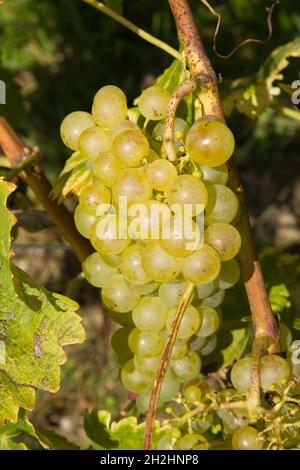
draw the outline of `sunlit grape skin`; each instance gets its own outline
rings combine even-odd
[[[222,165],[216,167],[212,167],[205,165],[200,165],[200,169],[203,176],[203,180],[206,182],[213,184],[226,185],[228,181],[228,170],[226,164],[222,164]]]
[[[203,182],[191,175],[178,175],[169,186],[166,192],[166,197],[167,201],[175,213],[181,213],[185,204],[190,206],[191,211],[188,215],[185,211],[185,215],[190,216],[196,215],[202,212],[207,203],[207,190]]]
[[[151,281],[151,277],[147,276],[144,270],[142,265],[142,261],[143,247],[139,245],[135,244],[129,247],[122,253],[121,258],[121,262],[120,269],[122,273],[128,281],[134,284],[138,285],[142,285],[146,284]]]
[[[101,152],[109,151],[110,147],[109,139],[107,133],[101,128],[96,126],[87,129],[80,135],[78,143],[80,154],[85,158],[91,161],[95,161]]]
[[[100,218],[96,222],[92,227],[91,232],[91,243],[95,250],[105,255],[117,255],[123,252],[130,245],[131,241],[127,236],[127,232],[121,232],[121,228],[118,223],[118,219],[116,215],[112,214],[108,214]]]
[[[131,332],[128,338],[128,343],[129,347],[134,354],[138,356],[149,357],[159,355],[162,351],[164,343],[161,335],[159,332],[147,331],[141,331],[137,328],[134,328]]]
[[[195,402],[199,401],[201,397],[201,392],[200,388],[196,386],[191,385],[185,388],[184,396],[186,400],[194,403]]]
[[[150,163],[147,168],[147,174],[149,182],[154,189],[161,191],[165,191],[173,180],[177,175],[177,171],[174,165],[167,160],[159,159]]]
[[[95,121],[98,125],[107,128],[112,127],[116,123],[121,120],[125,120],[127,115],[127,100],[125,95],[121,89],[117,87],[109,85],[101,88],[96,94],[94,98],[92,109],[92,114]]]
[[[170,254],[174,256],[185,256],[189,255],[194,251],[201,248],[201,233],[198,224],[190,217],[184,217],[176,215],[171,218],[166,231],[166,226],[162,226],[160,245]]]
[[[220,271],[220,261],[219,257],[217,253],[214,249],[207,245],[203,245],[202,249],[184,258],[182,266],[182,272],[184,277],[187,281],[192,282],[198,284],[205,284],[209,282],[214,281],[218,275]]]
[[[260,375],[261,387],[266,390],[273,384],[280,384],[283,380],[287,381],[290,375],[290,369],[287,361],[279,356],[275,355],[269,355],[263,357],[260,362]]]
[[[110,150],[105,152],[101,152],[94,163],[93,168],[93,172],[96,177],[104,184],[108,186],[112,186],[112,185],[119,173],[123,168],[121,163]]]
[[[238,212],[238,206],[239,208],[238,200],[236,196],[230,188],[221,184],[207,184],[208,197],[208,201],[205,210],[205,224],[211,224],[221,222],[228,223],[232,222],[235,218]]]
[[[152,385],[153,381],[151,377],[144,375],[135,368],[133,360],[129,360],[123,367],[121,371],[121,380],[123,384],[127,390],[137,393],[143,392],[150,389]]]
[[[93,225],[96,221],[97,220],[96,216],[91,215],[84,211],[82,209],[80,205],[78,205],[75,210],[74,213],[74,221],[77,229],[80,234],[89,239],[91,235],[91,230]]]
[[[218,119],[212,119],[204,117],[194,123],[188,133],[186,140],[186,147],[188,152],[192,159],[201,165],[205,165],[213,167],[218,166],[223,164],[232,156],[235,145],[234,138],[232,133],[225,123]]]
[[[119,160],[121,164],[125,167],[135,167],[140,166],[142,160],[149,152],[149,145],[148,141],[145,137],[140,130],[125,130],[116,136],[113,142],[112,149],[115,155]]]
[[[197,335],[201,337],[207,337],[213,334],[218,330],[220,323],[220,319],[218,314],[216,310],[210,307],[206,306],[202,306],[198,308],[202,321],[200,328],[197,332]]]
[[[111,195],[109,189],[105,187],[101,184],[91,184],[82,189],[79,197],[79,201],[80,205],[84,211],[91,215],[96,216],[98,207],[101,204],[109,204],[111,199]]]
[[[96,252],[90,255],[84,262],[82,266],[85,277],[90,284],[96,287],[103,287],[104,283],[109,277],[113,275],[118,274],[118,268],[111,266],[102,258],[100,254]]]
[[[122,132],[126,130],[140,130],[138,126],[133,122],[127,119],[123,120],[121,120],[115,123],[114,126],[109,129],[108,136],[110,140],[111,145],[112,145],[115,138]]]
[[[215,282],[216,286],[221,289],[227,289],[233,287],[238,281],[240,277],[240,270],[239,265],[236,260],[233,259],[228,261],[224,262],[221,263],[221,268],[220,273],[218,277]]]
[[[232,438],[232,445],[234,450],[258,450],[262,449],[263,444],[261,440],[258,439],[258,433],[256,429],[252,427],[248,426],[243,426],[245,427],[241,427],[234,432]]]
[[[156,281],[161,282],[166,282],[176,278],[180,272],[182,261],[181,259],[170,255],[157,243],[152,243],[144,249],[142,261],[143,266],[146,274]]]
[[[172,308],[176,308],[179,303],[183,295],[187,288],[188,283],[184,281],[179,281],[175,280],[175,281],[168,283],[162,283],[159,288],[159,295],[160,297],[167,307]]]
[[[105,305],[113,311],[121,313],[125,313],[133,310],[138,304],[140,300],[140,296],[132,291],[126,281],[122,275],[117,274],[108,278],[105,282],[102,289],[102,299]]]
[[[73,150],[78,150],[78,143],[80,135],[87,129],[93,127],[95,124],[91,114],[81,111],[75,111],[66,116],[62,122],[60,129],[61,137],[65,145],[69,148]]]
[[[153,120],[160,120],[165,118],[170,97],[169,93],[166,89],[156,86],[145,89],[139,99],[138,105],[141,113],[146,119]]]
[[[153,332],[163,330],[165,326],[168,314],[167,308],[164,304],[159,297],[144,297],[138,305],[132,312],[132,319],[137,328],[138,328],[142,331],[148,331]]]
[[[230,260],[235,257],[238,253],[241,247],[241,237],[237,229],[233,226],[229,224],[223,223],[217,223],[207,227],[204,234],[204,239],[207,244],[216,250],[220,257],[220,261],[226,261]]]
[[[186,309],[178,331],[177,336],[178,339],[188,339],[198,331],[200,327],[202,320],[201,314],[193,305],[189,305]],[[167,319],[167,329],[170,330],[175,316],[176,311],[171,311]]]
[[[241,359],[235,363],[231,371],[231,381],[234,387],[238,392],[242,393],[248,391],[250,386],[251,370],[251,358],[247,357]]]
[[[151,186],[148,181],[147,177],[141,170],[137,169],[128,169],[120,171],[120,172],[114,182],[112,188],[113,199],[116,204],[119,204],[119,198],[123,197],[127,198],[127,203],[129,204],[146,202],[152,198],[152,190]]]
[[[191,379],[197,377],[201,369],[201,360],[198,354],[194,351],[190,351],[184,358],[171,361],[171,368],[174,373],[178,379],[182,380],[186,380]]]

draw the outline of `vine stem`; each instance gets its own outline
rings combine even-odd
[[[49,197],[52,189],[51,184],[44,174],[40,166],[35,163],[36,150],[29,147],[23,143],[21,139],[3,117],[0,117],[0,146],[10,162],[12,167],[17,169],[16,174],[20,171],[20,176],[32,189],[54,223],[60,230],[62,234],[72,247],[79,261],[82,262],[92,253],[92,248],[88,241],[80,235],[75,226],[72,215],[63,204],[60,205]],[[27,162],[31,163],[30,167]]]
[[[259,365],[261,353],[261,348],[256,352],[256,346],[268,340],[271,345],[267,351],[276,353],[279,349],[279,330],[275,319],[272,313],[267,293],[260,264],[255,251],[250,222],[244,192],[234,160],[232,157],[227,164],[229,173],[229,186],[238,197],[241,209],[241,214],[237,225],[242,239],[242,245],[240,253],[240,262],[243,279],[251,311],[255,338],[251,373],[250,402],[259,404]],[[217,76],[209,60],[196,26],[188,0],[169,0],[170,7],[184,46],[184,52],[188,62],[192,79],[201,84],[200,90],[196,90],[196,95],[200,102],[204,115],[213,115],[225,121],[219,94]],[[144,449],[150,449],[152,442],[152,432],[159,395],[177,333],[187,305],[186,298],[191,298],[194,286],[190,284],[178,308],[163,354],[152,391],[146,422]],[[175,94],[173,106],[169,108],[167,140],[172,146],[173,138],[173,123],[178,102],[184,93],[180,90],[177,98]],[[174,156],[171,147],[169,151],[172,160]]]
[[[92,6],[101,12],[105,14],[124,26],[144,40],[153,45],[163,50],[170,55],[181,62],[183,61],[182,55],[175,49],[161,40],[153,36],[118,13],[102,3],[96,0],[82,0],[86,3]]]
[[[160,393],[164,378],[174,345],[180,325],[186,309],[193,295],[195,285],[193,283],[189,283],[176,311],[175,315],[163,353],[152,390],[146,422],[144,441],[144,450],[151,449],[153,428],[153,424],[155,417],[157,405]]]

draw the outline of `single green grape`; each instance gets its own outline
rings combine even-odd
[[[202,245],[202,238],[200,229],[197,223],[192,218],[179,215],[176,215],[170,218],[168,225],[164,224],[161,230],[161,234],[160,245],[170,254],[174,256],[188,256],[194,251],[200,249]]]
[[[206,187],[203,182],[194,176],[185,174],[177,176],[171,183],[167,189],[166,194],[166,199],[172,210],[177,214],[183,214],[190,217],[202,213],[207,203],[208,195]]]
[[[122,253],[121,258],[121,262],[120,269],[125,278],[131,283],[138,285],[142,285],[146,284],[152,280],[145,272],[142,265],[142,256],[144,248],[139,244],[135,244],[130,246]]]
[[[134,358],[135,367],[143,374],[151,377],[156,375],[158,368],[160,363],[161,357],[160,355],[149,357],[139,356],[135,355]]]
[[[159,331],[164,329],[166,322],[168,314],[167,308],[164,304],[159,297],[153,297],[145,296],[141,301],[137,307],[133,310],[132,315],[132,319],[135,325],[142,331]]]
[[[186,280],[193,283],[198,284],[206,284],[215,280],[220,272],[220,261],[218,253],[214,249],[208,245],[204,244],[202,248],[198,251],[188,256],[183,259],[182,270],[183,275]]]
[[[213,282],[211,282],[204,284],[200,284],[196,286],[196,299],[200,299],[201,300],[206,298],[212,295],[215,290],[215,286]]]
[[[187,135],[186,142],[186,147],[188,152],[192,159],[201,165],[206,165],[211,167],[215,167],[223,164],[233,155],[235,144],[233,135],[231,131],[222,120],[216,118],[212,119],[205,117],[195,122],[192,126]]]
[[[217,308],[218,307],[223,303],[225,296],[225,290],[221,289],[219,289],[210,296],[203,299],[201,306],[205,306],[213,308]]]
[[[121,371],[121,380],[126,389],[130,391],[135,393],[139,393],[144,392],[150,389],[153,383],[153,378],[144,375],[135,368],[133,360],[129,360],[123,367]]]
[[[129,282],[129,285],[132,290],[138,294],[144,296],[144,295],[148,295],[155,292],[156,291],[158,287],[158,283],[153,281],[151,282],[146,283],[148,284],[139,285],[133,284]]]
[[[113,199],[116,204],[120,205],[120,197],[125,198],[128,205],[135,203],[144,203],[152,198],[152,188],[148,181],[147,176],[139,169],[125,169],[120,171],[113,184],[112,189]]]
[[[159,295],[161,299],[168,308],[176,308],[181,300],[182,297],[186,290],[188,286],[187,282],[180,280],[175,280],[170,282],[162,283],[159,288]]]
[[[215,333],[218,329],[220,325],[220,318],[218,312],[214,309],[210,307],[201,305],[198,309],[202,319],[201,327],[200,328],[197,332],[196,334],[201,337],[206,337],[210,336]]]
[[[96,94],[94,98],[92,109],[92,114],[95,121],[98,125],[106,128],[110,128],[114,126],[118,121],[125,120],[127,115],[127,103],[126,96],[120,88],[110,85],[101,88]]]
[[[94,127],[95,123],[91,114],[86,112],[78,111],[71,113],[65,117],[61,124],[60,131],[61,137],[65,145],[69,148],[73,150],[78,150],[78,146],[79,138],[84,131],[89,128]]]
[[[122,275],[116,274],[117,275],[110,276],[104,283],[102,290],[102,299],[105,305],[110,309],[115,312],[124,313],[132,311],[136,307],[140,301],[141,297],[137,294],[131,290],[128,284]]]
[[[121,132],[129,130],[135,130],[135,131],[139,130],[139,127],[133,122],[128,119],[127,119],[116,122],[113,127],[109,129],[109,133],[108,134],[111,146],[114,140]]]
[[[199,329],[202,321],[201,313],[193,305],[189,305],[186,309],[179,328],[177,335],[177,339],[187,339],[194,335]],[[172,310],[169,314],[166,324],[168,330],[170,330],[175,317],[176,311]]]
[[[176,443],[174,447],[177,450],[191,450],[195,448],[199,442],[202,443],[203,439],[201,435],[192,433],[191,434],[187,434],[180,438]]]
[[[140,203],[132,204],[129,208],[128,212],[129,218],[128,232],[131,238],[135,240],[151,241],[155,240],[159,240],[161,232],[163,227],[168,225],[171,218],[171,212],[168,206],[156,200],[151,199],[142,204]]]
[[[217,345],[217,336],[214,334],[213,334],[207,338],[206,343],[202,346],[200,351],[202,356],[207,356],[212,353],[215,349]]]
[[[287,381],[290,376],[290,369],[289,365],[287,361],[281,357],[276,355],[269,355],[263,357],[260,362],[260,375],[261,387],[265,390],[269,389],[270,386],[274,384],[279,384],[283,381]]]
[[[94,163],[93,168],[93,172],[96,178],[98,178],[103,184],[111,187],[115,180],[118,175],[123,168],[121,162],[115,157],[114,153],[110,151],[101,152],[98,157]]]
[[[263,442],[258,439],[258,433],[256,429],[250,426],[243,426],[238,429],[233,433],[232,440],[232,446],[234,450],[261,450],[263,446]]]
[[[138,106],[141,113],[146,119],[153,120],[160,120],[165,118],[170,98],[169,92],[165,89],[158,86],[153,86],[144,90],[138,101]]]
[[[250,387],[251,373],[251,357],[245,357],[236,362],[233,367],[231,371],[231,381],[233,386],[238,392],[243,393],[248,391]]]
[[[142,261],[143,267],[147,275],[157,282],[167,282],[172,280],[176,278],[179,274],[181,269],[182,263],[182,259],[178,257],[173,256],[168,253],[157,243],[154,242],[145,247],[143,254]]]
[[[91,230],[93,225],[96,221],[97,220],[96,216],[94,216],[82,210],[82,208],[79,204],[75,209],[74,214],[74,219],[75,225],[79,233],[86,238],[90,238],[91,234]]]
[[[216,184],[221,185],[225,185],[227,184],[229,175],[228,174],[228,170],[226,164],[222,164],[222,165],[214,167],[212,167],[205,165],[200,165],[200,169],[203,175],[203,180],[208,183]]]
[[[239,206],[238,200],[236,196],[231,189],[221,184],[208,184],[207,187],[208,197],[208,201],[205,210],[205,223],[209,225],[220,222],[229,223],[233,221],[237,215]]]
[[[159,355],[162,351],[164,343],[161,335],[159,332],[147,331],[140,331],[138,328],[134,328],[131,332],[128,339],[128,343],[129,347],[133,353],[137,356],[151,357],[154,356]]]
[[[91,243],[95,250],[99,252],[104,255],[117,255],[121,253],[126,250],[129,246],[131,242],[130,238],[127,235],[126,230],[122,232],[122,228],[119,223],[118,216],[114,214],[107,214],[99,219],[92,227],[91,232]]]
[[[239,281],[240,275],[240,270],[239,265],[236,260],[232,259],[233,260],[226,261],[221,263],[221,269],[218,277],[215,281],[215,284],[217,288],[222,289],[228,289],[232,287]]]
[[[148,141],[140,130],[125,130],[119,134],[114,138],[112,149],[115,155],[119,160],[124,167],[136,167],[141,165],[142,160],[149,152],[149,145]]]
[[[79,202],[82,210],[91,215],[96,216],[98,207],[102,204],[109,204],[111,199],[111,195],[109,189],[100,183],[98,184],[93,183],[83,188],[79,196]]]
[[[184,397],[187,401],[195,403],[195,402],[199,402],[201,398],[201,391],[199,387],[191,385],[186,387],[184,393]]]
[[[214,248],[219,255],[221,261],[226,261],[230,260],[235,257],[238,253],[241,247],[241,237],[237,229],[231,225],[226,223],[215,223],[215,224],[208,226],[205,231],[204,236],[205,243]]]
[[[200,372],[201,368],[201,360],[199,355],[194,351],[189,351],[186,356],[181,359],[178,359],[170,361],[171,368],[177,378],[183,381],[191,379],[197,377]]]
[[[149,182],[155,190],[161,191],[165,191],[173,180],[177,177],[177,172],[176,168],[170,161],[162,159],[158,159],[153,161],[148,165],[146,170]]]
[[[108,136],[107,132],[103,129],[99,127],[95,126],[87,129],[81,133],[78,143],[80,154],[85,158],[90,161],[94,162],[101,153],[109,150],[111,146]]]
[[[90,255],[84,262],[82,266],[85,277],[90,284],[94,286],[99,288],[103,287],[104,283],[108,280],[110,276],[118,274],[118,268],[111,266],[107,263],[105,261],[100,254],[96,252]]]

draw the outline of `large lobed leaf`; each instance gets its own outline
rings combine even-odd
[[[0,425],[6,421],[16,421],[20,407],[30,410],[34,407],[35,389],[41,389],[55,393],[60,387],[60,367],[67,359],[62,347],[69,344],[80,343],[85,339],[85,333],[79,316],[74,313],[78,308],[77,303],[61,295],[52,293],[40,286],[21,270],[10,262],[11,252],[10,247],[11,237],[10,233],[15,220],[6,207],[7,199],[15,186],[0,179],[0,337]]]

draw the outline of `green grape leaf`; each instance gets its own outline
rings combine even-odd
[[[65,198],[72,194],[79,195],[83,187],[84,187],[92,182],[93,178],[90,166],[86,159],[83,158],[79,152],[75,152],[66,162],[64,167],[57,180],[52,190],[51,195],[52,199],[58,199],[58,203],[62,203]]]
[[[135,450],[142,449],[145,429],[145,423],[138,424],[136,417],[128,417],[116,422],[112,421],[110,413],[106,411],[94,409],[90,412],[86,412],[84,423],[84,427],[87,435],[96,449]],[[153,448],[156,448],[157,442],[163,435],[172,433],[171,427],[164,426],[162,430],[159,423],[160,422],[155,421],[153,437]]]
[[[157,79],[155,84],[168,90],[170,94],[173,94],[185,77],[184,68],[183,70],[183,65],[179,60],[175,59],[171,64]]]
[[[53,392],[58,391],[60,384],[60,367],[66,360],[66,355],[62,347],[69,344],[80,343],[85,339],[85,333],[80,318],[75,312],[78,308],[78,304],[72,300],[58,294],[52,293],[37,284],[24,272],[12,264],[10,260],[11,254],[10,247],[11,237],[10,233],[15,220],[6,207],[7,197],[16,187],[0,178],[0,313],[0,338],[1,342],[0,353],[0,424],[8,420],[13,422],[17,421],[18,411],[20,407],[30,410],[34,407],[35,389],[41,389]]]
[[[270,106],[276,104],[276,98],[280,95],[283,88],[280,83],[284,77],[282,71],[289,66],[289,58],[300,58],[300,37],[296,37],[293,41],[276,48],[267,58],[258,71],[255,77],[247,77],[232,81],[225,82],[222,91],[223,103],[225,114],[229,115],[234,109],[250,118],[257,118]]]
[[[56,450],[78,450],[79,448],[77,445],[71,442],[67,439],[51,430],[50,430],[35,426],[34,429],[34,435],[45,449]]]

